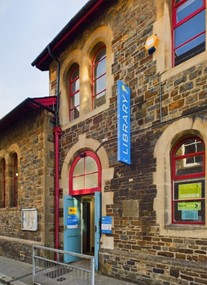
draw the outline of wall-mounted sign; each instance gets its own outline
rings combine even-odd
[[[102,218],[101,231],[102,233],[107,234],[112,234],[112,217],[110,216],[103,216]]]
[[[37,231],[38,227],[38,214],[37,209],[33,208],[29,209],[22,209],[21,212],[21,218],[22,230],[33,231]]]
[[[117,83],[117,100],[118,112],[117,116],[118,116],[117,120],[118,138],[118,161],[123,162],[127,164],[131,164],[131,136],[130,113],[131,115],[130,106],[130,91],[129,87],[119,80]]]

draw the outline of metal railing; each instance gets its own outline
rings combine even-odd
[[[55,285],[59,284],[64,285],[68,284],[79,285],[95,285],[94,261],[94,257],[92,256],[81,254],[40,246],[34,245],[33,248],[33,283],[36,284],[47,285],[45,284]],[[69,256],[78,260],[68,263],[64,263],[66,255],[68,258]]]

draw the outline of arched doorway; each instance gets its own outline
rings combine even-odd
[[[98,253],[100,245],[100,232],[101,210],[101,173],[102,173],[100,160],[96,154],[89,150],[79,153],[72,162],[69,172],[69,195],[64,195],[64,250],[80,253],[94,255],[95,259],[95,268],[98,269]],[[68,256],[65,261],[66,262],[74,261],[75,259]]]

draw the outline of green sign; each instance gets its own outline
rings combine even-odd
[[[183,200],[195,198],[201,198],[202,183],[191,183],[189,184],[180,184],[178,187],[178,198],[179,200]]]
[[[184,211],[201,210],[201,202],[196,202],[196,201],[194,202],[179,202],[178,205],[178,210],[181,211],[186,210]]]

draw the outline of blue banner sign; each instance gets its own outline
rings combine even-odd
[[[117,84],[117,92],[118,118],[117,122],[118,134],[118,161],[128,164],[131,164],[131,132],[130,127],[131,129],[130,122],[130,91],[129,87],[119,80]]]

